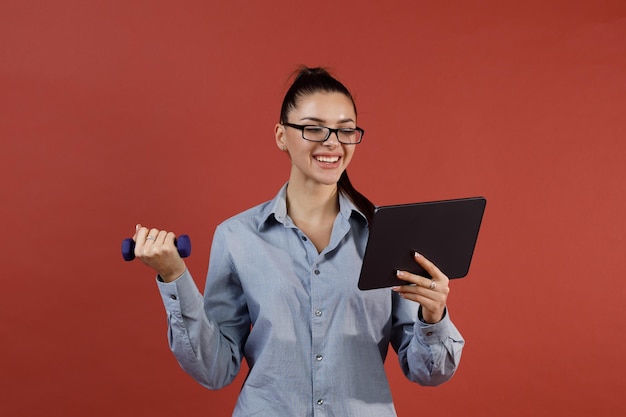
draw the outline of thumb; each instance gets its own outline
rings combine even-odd
[[[141,224],[136,224],[135,229],[135,234],[134,234],[132,239],[134,240],[132,241],[136,241],[137,236],[138,232],[141,228]]]

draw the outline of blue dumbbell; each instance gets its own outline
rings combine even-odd
[[[177,248],[179,255],[183,258],[190,256],[191,252],[191,244],[190,239],[188,235],[183,234],[178,237],[174,242]],[[128,238],[123,240],[122,245],[122,255],[125,261],[132,261],[135,257],[134,251],[135,247],[135,243],[132,238]]]

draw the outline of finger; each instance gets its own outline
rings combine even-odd
[[[425,299],[429,299],[436,300],[443,294],[443,295],[447,294],[445,288],[441,288],[436,285],[434,286],[429,285],[427,286],[419,284],[413,285],[404,285],[396,286],[392,287],[392,290],[404,296],[416,297],[420,297]],[[432,284],[435,281],[428,280],[428,282]]]
[[[448,281],[448,277],[442,272],[441,272],[439,268],[429,260],[422,255],[415,251],[414,258],[424,269],[432,278],[433,282],[444,281]],[[429,282],[427,286],[430,286],[430,282]]]
[[[172,232],[165,232],[163,236],[163,246],[166,251],[175,254],[179,257],[180,257],[180,255],[177,248],[175,243],[176,235]]]
[[[145,239],[149,232],[149,231],[146,227],[142,227],[140,226],[138,230],[136,232],[136,243],[141,243],[145,242]]]
[[[156,234],[152,235],[154,236],[153,245],[156,245],[161,246],[165,243],[165,239],[167,235],[167,232],[162,230],[161,231],[157,231]]]
[[[444,293],[436,292],[416,286],[400,286],[398,290],[394,290],[398,295],[404,299],[418,303],[422,306],[423,310],[428,312],[429,317],[432,313],[436,314],[444,309],[447,302],[447,295]]]
[[[429,288],[431,284],[432,280],[428,278],[408,272],[409,271],[397,270],[396,274],[398,278],[409,283],[414,284],[422,288]]]
[[[136,257],[141,257],[148,233],[148,229],[139,225],[137,226],[139,226],[138,230],[137,230],[134,238],[135,242],[135,250],[134,252]]]
[[[175,245],[176,235],[172,232],[168,232],[165,237],[165,243],[174,247],[177,245]]]
[[[149,243],[150,245],[155,244],[154,243],[158,237],[159,233],[159,230],[155,228],[151,228],[145,239],[147,245],[149,241]]]
[[[431,289],[420,285],[404,285],[392,287],[392,291],[397,293],[404,298],[420,303],[427,309],[435,309],[442,306],[445,306],[449,291],[449,287],[445,286],[436,286]]]

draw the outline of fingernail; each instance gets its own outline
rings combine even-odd
[[[403,271],[399,270],[397,270],[396,273],[397,277],[402,277],[404,275]]]
[[[414,255],[415,258],[419,258],[422,256],[417,252],[415,252]]]
[[[140,224],[136,224],[136,231],[138,231],[140,229],[141,225]]]
[[[395,286],[391,287],[391,290],[395,292],[399,291],[400,289],[400,287],[398,286]]]

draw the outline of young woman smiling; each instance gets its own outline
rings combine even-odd
[[[434,279],[429,279],[400,270],[398,274],[408,285],[362,292],[356,288],[374,206],[350,184],[346,170],[365,132],[357,125],[356,105],[348,89],[322,68],[301,68],[283,100],[279,123],[273,128],[277,147],[289,157],[291,165],[288,180],[273,199],[226,220],[215,230],[204,294],[199,291],[174,245],[174,233],[137,225],[135,255],[158,273],[157,282],[167,312],[170,347],[183,369],[209,389],[218,389],[230,383],[238,373],[244,357],[250,369],[235,407],[233,416],[336,416],[383,417],[396,415],[383,365],[390,345],[397,353],[402,370],[408,379],[426,386],[446,382],[456,371],[464,342],[447,313],[448,278],[426,259],[416,253],[415,259]]]

